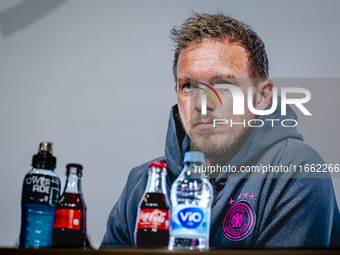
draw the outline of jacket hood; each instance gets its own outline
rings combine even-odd
[[[288,138],[303,140],[302,135],[298,133],[296,127],[285,127],[280,123],[284,120],[299,120],[291,107],[287,105],[287,109],[285,117],[281,115],[281,99],[279,96],[276,111],[269,115],[263,115],[258,118],[264,122],[263,127],[254,127],[246,141],[236,155],[230,160],[224,164],[239,167],[243,165],[250,165],[265,153],[270,148],[277,143]],[[183,161],[184,154],[190,147],[190,139],[184,130],[179,116],[178,105],[174,105],[171,110],[167,134],[166,140],[165,153],[166,161],[171,172],[176,178],[181,172],[184,166]],[[221,179],[225,173],[221,173],[216,179]],[[270,108],[271,104],[267,107]]]

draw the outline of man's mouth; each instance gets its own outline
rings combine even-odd
[[[194,123],[194,127],[198,127],[202,129],[209,129],[213,127],[213,121],[201,121],[199,122],[195,124]]]

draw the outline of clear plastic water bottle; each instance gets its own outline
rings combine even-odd
[[[171,224],[170,233],[169,250],[180,249],[188,249],[209,250],[210,221],[211,215],[211,207],[213,196],[213,188],[207,177],[203,171],[204,159],[204,154],[201,152],[191,151],[185,153],[184,160],[185,165],[181,173],[172,185],[170,198],[172,203]]]
[[[52,246],[52,232],[55,213],[55,206],[59,198],[60,190],[60,181],[57,175],[54,171],[56,164],[56,158],[52,156],[52,143],[46,142],[42,142],[39,147],[38,154],[34,155],[32,162],[33,169],[25,176],[22,193],[22,215],[20,241],[20,247],[36,248]]]

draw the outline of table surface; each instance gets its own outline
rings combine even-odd
[[[195,251],[182,250],[170,251],[165,248],[143,248],[121,247],[116,247],[112,248],[107,248],[98,250],[90,249],[49,249],[26,249],[22,248],[18,249],[14,248],[0,248],[0,255],[13,255],[17,254],[24,255],[46,255],[44,254],[53,255],[59,254],[72,255],[79,255],[83,254],[93,255],[97,254],[98,255],[120,254],[124,255],[131,254],[147,255],[160,254],[164,254],[175,253],[176,255],[187,254],[199,254],[201,255],[205,253],[210,255],[211,254],[228,254],[232,255],[233,254],[237,255],[250,254],[258,255],[262,254],[267,255],[271,254],[280,255],[288,254],[291,255],[300,255],[313,254],[317,255],[322,254],[340,254],[340,249],[239,249],[217,248],[210,248],[210,250],[205,252]]]

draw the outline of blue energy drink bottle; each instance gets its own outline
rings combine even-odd
[[[22,215],[21,224],[20,247],[36,248],[52,246],[52,233],[55,214],[55,206],[59,198],[60,190],[60,181],[54,170],[56,166],[56,158],[52,154],[52,143],[46,142],[41,142],[39,148],[38,153],[33,156],[32,164],[33,168],[25,177],[24,180],[22,194]]]
[[[209,250],[210,221],[211,215],[211,207],[213,196],[213,188],[207,177],[203,171],[204,159],[204,155],[202,152],[190,151],[185,153],[184,160],[185,165],[181,173],[172,185],[170,198],[172,203],[171,224],[170,233],[169,250],[180,249],[188,249]]]

